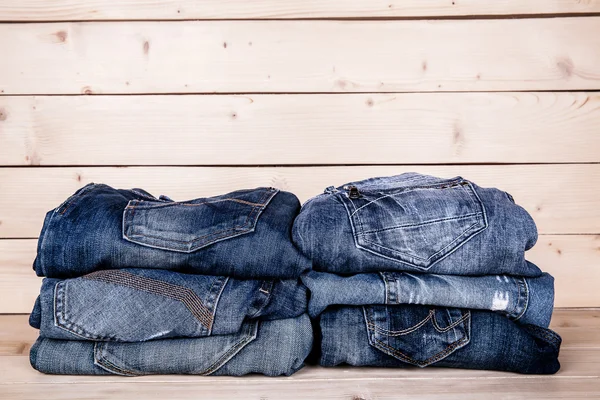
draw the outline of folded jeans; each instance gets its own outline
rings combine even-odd
[[[292,238],[303,253],[313,260],[313,270],[342,274],[388,271],[399,271],[459,275],[512,275],[530,277],[538,276],[542,273],[536,266],[525,261],[524,252],[532,247],[537,239],[537,227],[530,215],[505,192],[497,189],[479,187],[474,183],[460,177],[448,179],[412,173],[407,173],[395,176],[373,178],[326,189],[324,193],[306,201],[293,225]]]
[[[219,335],[201,338],[185,338],[165,339],[131,343],[109,342],[101,342],[39,338],[30,350],[30,360],[32,367],[41,372],[51,374],[94,375],[107,375],[112,374],[128,376],[155,374],[184,374],[240,376],[251,373],[258,373],[270,376],[289,375],[302,368],[312,346],[313,334],[308,314],[303,314],[298,317],[266,321],[251,320],[244,323],[238,332],[228,335]]]
[[[220,276],[189,274],[153,269],[123,269],[119,270],[100,270],[78,278],[64,279],[44,278],[38,299],[30,316],[30,325],[40,329],[40,337],[56,339],[135,342],[174,337],[199,337],[232,334],[240,330],[244,321],[248,319],[270,320],[296,317],[306,312],[307,304],[307,289],[297,280],[241,280]]]
[[[311,262],[296,249],[291,240],[291,227],[300,207],[297,197],[291,193],[264,187],[247,190],[240,190],[219,196],[185,201],[174,201],[165,196],[155,197],[140,189],[123,190],[100,184],[91,183],[80,189],[57,208],[47,213],[41,231],[34,268],[38,275],[54,278],[78,277],[100,269],[141,268],[157,268],[189,273],[229,276],[242,279],[295,278],[310,268]]]
[[[502,275],[468,276],[427,274],[400,272],[367,273],[350,276],[343,276],[327,273],[312,271],[302,276],[302,281],[310,289],[309,316],[314,317],[324,311],[329,305],[376,305],[415,304],[448,307],[477,309],[495,311],[523,324],[532,324],[545,328],[549,326],[553,310],[554,294],[554,278],[547,273],[531,278]]]
[[[358,366],[396,367],[425,366],[499,370],[530,374],[553,374],[561,368],[558,359],[561,338],[553,331],[533,325],[518,324],[494,312],[464,309],[431,307],[417,305],[371,306],[334,306],[327,309],[319,318],[320,334],[315,334],[320,341],[314,345],[319,347],[319,363],[324,366],[347,364]]]

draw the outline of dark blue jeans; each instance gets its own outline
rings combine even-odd
[[[536,266],[525,261],[524,252],[533,246],[537,239],[536,226],[530,215],[521,207],[516,204],[508,193],[497,189],[480,187],[461,177],[447,179],[412,173],[407,173],[397,176],[373,178],[326,189],[324,193],[306,201],[293,225],[293,239],[300,249],[311,259],[315,270],[340,274],[355,274],[367,272],[402,271],[450,275],[513,275],[529,277],[538,276],[542,273]]]
[[[452,308],[444,308],[413,305],[397,305],[393,306],[377,305],[373,306],[334,306],[327,309],[319,318],[320,334],[316,334],[317,340],[319,363],[324,366],[347,364],[358,366],[401,367],[415,366],[422,367],[427,366],[499,370],[531,374],[552,374],[560,369],[558,357],[561,338],[553,331],[533,325],[518,324],[495,312]]]
[[[190,273],[228,276],[243,279],[296,278],[304,271],[310,268],[311,262],[296,249],[291,240],[291,227],[301,205],[294,194],[271,188],[241,190],[218,196],[187,201],[174,201],[164,196],[156,198],[141,189],[121,190],[102,184],[89,184],[80,189],[57,208],[47,213],[40,236],[34,268],[38,275],[56,278],[77,277],[97,270],[128,268],[155,268]]]

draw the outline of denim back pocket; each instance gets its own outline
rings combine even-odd
[[[128,241],[149,247],[180,252],[190,253],[214,243],[237,236],[253,232],[259,217],[274,196],[279,192],[275,188],[258,188],[251,190],[242,190],[215,197],[198,199],[181,202],[158,200],[140,199],[130,200],[123,214],[123,237]]]
[[[256,339],[259,321],[251,321],[243,324],[241,328],[237,333],[229,335],[218,335],[200,339],[176,339],[142,343],[131,343],[97,342],[94,347],[94,364],[110,372],[118,375],[131,376],[154,374],[189,374],[208,375],[212,374],[233,358],[250,343]]]
[[[202,337],[211,335],[214,319],[214,314],[221,294],[228,281],[228,277],[216,276],[180,274],[171,272],[166,275],[162,270],[100,270],[78,278],[59,281],[54,287],[54,321],[55,325],[83,339],[106,341],[124,341],[129,342],[181,336],[192,337]]]
[[[424,176],[413,180],[393,183],[387,182],[363,186],[359,184],[346,186],[337,194],[344,204],[348,213],[352,227],[356,246],[361,249],[391,260],[405,263],[422,270],[427,270],[487,227],[487,220],[484,207],[472,183],[459,177],[449,180]]]
[[[433,364],[443,359],[458,349],[468,344],[470,340],[470,311],[453,308],[431,308],[424,306],[367,306],[363,307],[370,345],[387,354],[399,360],[416,366],[423,367]]]

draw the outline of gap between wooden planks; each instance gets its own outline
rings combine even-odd
[[[506,163],[599,162],[600,136],[596,133],[600,122],[600,94],[593,92],[538,93],[431,93],[278,95],[100,96],[0,96],[0,165],[109,165],[264,164],[370,164]]]
[[[0,94],[184,93],[309,92],[517,91],[524,90],[600,90],[600,17],[567,17],[538,19],[404,21],[223,21],[67,23],[0,24],[0,53],[5,61],[0,64]]]
[[[323,2],[318,0],[255,0],[250,2],[242,0],[230,0],[225,2],[218,0],[209,0],[200,2],[192,0],[128,0],[116,2],[109,0],[99,0],[80,2],[69,0],[53,0],[50,5],[46,0],[4,0],[0,5],[0,20],[9,21],[97,20],[118,20],[159,19],[172,20],[185,19],[280,18],[326,18],[411,17],[469,16],[490,15],[533,15],[588,13],[600,12],[600,1],[596,0],[529,0],[525,2],[521,0],[496,0],[492,2],[484,2],[477,0],[430,0],[426,2],[419,0],[373,0],[366,2],[358,0],[332,0]]]

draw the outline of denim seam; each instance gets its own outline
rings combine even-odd
[[[420,257],[415,255],[413,255],[393,249],[387,247],[366,239],[361,239],[366,243],[368,243],[391,252],[403,255],[424,261],[428,261],[435,257],[439,254],[444,252],[447,249],[455,244],[455,242],[462,240],[466,241],[472,237],[476,234],[482,231],[485,227],[480,228],[477,230],[470,232],[473,227],[479,224],[479,221],[478,221],[468,227],[458,236],[454,240],[438,251],[432,255],[427,258]],[[467,237],[463,239],[464,236],[468,236]]]
[[[269,303],[272,295],[273,287],[273,281],[263,281],[258,291],[264,294],[261,307],[257,307],[256,313],[255,311],[252,315],[247,316],[251,319],[257,316]],[[265,286],[265,283],[271,289],[268,291],[263,290],[263,286]]]
[[[542,328],[534,325],[528,325],[529,329],[533,330],[544,339],[545,339],[555,346],[559,346],[562,340],[561,340],[560,336],[553,332],[547,329]]]
[[[101,340],[121,340],[117,335],[110,336],[102,336],[93,334],[86,329],[68,319],[66,312],[67,304],[66,288],[62,287],[66,285],[66,281],[61,281],[56,284],[55,291],[55,308],[54,313],[56,326],[68,332],[84,339]],[[58,318],[59,312],[62,317],[62,322]],[[58,305],[60,308],[60,313],[57,307]],[[60,298],[60,304],[58,301]]]
[[[214,321],[212,317],[212,311],[206,306],[202,300],[192,289],[179,285],[141,276],[118,270],[101,270],[83,276],[82,279],[95,280],[106,283],[129,288],[169,298],[181,302],[188,310],[206,329],[210,330]],[[214,279],[212,283],[210,291],[218,279]],[[172,289],[172,293],[168,291]]]
[[[447,348],[423,361],[414,360],[414,359],[374,337],[372,337],[372,340],[381,346],[389,350],[393,354],[397,356],[402,359],[403,357],[407,361],[418,366],[423,367],[438,361],[443,358],[447,355],[451,353],[454,349],[469,342],[469,337],[465,329],[465,336],[449,345]],[[470,318],[470,311],[467,311],[460,320],[463,321]]]
[[[136,376],[143,375],[142,371],[134,371],[130,369],[119,366],[107,359],[105,354],[109,353],[106,347],[109,344],[105,342],[98,342],[94,344],[94,353],[95,363],[107,370],[111,372],[128,376]]]
[[[417,330],[425,324],[431,319],[433,314],[433,310],[430,310],[427,316],[421,321],[411,327],[402,330],[394,331],[389,330],[382,328],[378,326],[369,319],[367,324],[373,328],[372,330],[375,330],[388,336],[396,337],[397,336],[403,336],[413,332]]]
[[[359,225],[361,232],[364,232],[364,227],[356,208],[355,204],[350,199],[346,200],[342,199],[342,203],[345,207],[349,217],[350,224],[353,234],[356,247],[364,250],[389,260],[405,264],[420,270],[428,270],[438,262],[442,260],[451,254],[467,242],[473,237],[483,231],[488,227],[487,214],[483,203],[471,182],[463,179],[462,176],[444,183],[449,185],[453,182],[466,182],[471,190],[467,192],[472,198],[471,201],[482,210],[476,214],[481,214],[483,218],[483,226],[479,229],[468,233],[466,238],[462,239],[466,232],[478,223],[476,223],[467,228],[462,234],[444,248],[437,252],[428,259],[424,259],[420,257],[414,257],[420,260],[429,260],[451,246],[455,246],[427,266],[421,266],[409,261],[392,257],[381,253],[363,246],[359,242],[359,234],[355,225]],[[409,255],[381,246],[385,249],[397,254],[408,256]],[[347,203],[351,204],[355,211],[351,213]],[[364,241],[370,244],[377,245],[376,243],[369,241]],[[462,240],[459,244],[454,244],[457,240]],[[436,184],[429,187],[436,187]],[[345,195],[340,192],[340,196]]]
[[[100,184],[89,183],[83,187],[78,191],[72,195],[56,209],[56,212],[63,215],[67,210],[75,201],[77,199],[87,192],[98,187],[104,186]]]
[[[399,357],[403,358],[407,361],[420,367],[426,366],[436,362],[442,359],[449,354],[456,348],[464,344],[469,341],[469,337],[465,336],[459,340],[452,343],[448,347],[425,360],[421,361],[416,360],[410,357],[396,349],[379,340],[374,338],[373,340],[381,346],[387,348],[390,352]]]
[[[257,334],[259,321],[255,321],[252,327],[252,335],[245,332],[241,339],[234,343],[231,348],[210,366],[206,369],[199,374],[201,375],[209,375],[213,373],[220,368],[240,350],[246,345],[255,339]]]
[[[140,209],[149,209],[162,208],[176,206],[190,206],[188,207],[201,206],[207,204],[211,204],[228,201],[231,201],[247,205],[254,207],[263,207],[267,205],[263,203],[255,203],[246,201],[241,199],[233,198],[226,198],[212,201],[208,201],[200,203],[195,203],[175,202],[177,201],[170,202],[166,202],[163,200],[156,199],[148,200],[146,201],[159,202],[161,203],[157,204],[139,204],[144,202],[144,200],[133,200],[139,203],[135,205]],[[271,193],[270,191],[265,193]]]
[[[215,297],[214,301],[214,305],[212,309],[212,318],[213,322],[214,322],[219,301],[224,290],[229,281],[229,277],[225,277],[225,282],[221,285],[220,289]],[[208,335],[212,335],[212,329],[214,324],[211,324],[211,328],[208,331]],[[211,288],[210,292],[212,293],[212,285]],[[213,287],[215,282],[213,280]]]
[[[371,201],[355,210],[351,217],[360,210],[365,207],[373,203],[385,198],[395,196],[393,195],[401,194],[415,190],[436,188],[442,190],[444,189],[439,185],[444,185],[451,184],[454,182],[458,182],[461,180],[451,180],[443,182],[443,184],[441,182],[437,184],[417,186],[413,186],[404,188],[402,188],[397,192],[381,196]],[[395,190],[393,189],[384,189],[379,191],[380,192],[387,190]],[[368,189],[364,191],[368,192]]]
[[[519,315],[514,318],[514,322],[518,320],[524,315],[527,310],[529,303],[529,287],[527,283],[526,278],[522,277],[524,285],[523,286],[525,290],[525,304],[523,307],[523,309]],[[519,292],[519,303],[521,299],[520,292],[519,290]]]
[[[473,213],[467,214],[454,217],[440,218],[435,220],[431,220],[423,222],[412,224],[401,225],[362,232],[357,235],[362,236],[367,234],[383,232],[397,229],[415,227],[419,227],[438,223],[443,222],[465,219],[478,216],[483,213],[480,211]]]
[[[462,314],[461,318],[444,328],[440,327],[437,321],[435,316],[435,312],[433,312],[432,323],[432,324],[437,331],[441,333],[444,333],[454,328],[469,317],[470,317],[470,314],[462,313]],[[452,317],[449,312],[448,308],[446,308],[447,311],[450,317],[450,320],[452,320]]]
[[[138,371],[135,372],[118,366],[107,359],[104,355],[104,348],[106,344],[100,342],[94,344],[95,349],[94,353],[95,363],[107,371],[121,375],[130,376],[138,376],[143,374]]]
[[[192,245],[190,251],[194,251],[211,244],[222,239],[241,235],[253,231],[259,216],[269,203],[268,198],[272,199],[279,191],[265,191],[260,201],[264,205],[251,207],[243,226],[238,225],[224,230],[213,232],[200,236],[188,241],[184,241],[155,236],[146,234],[130,233],[128,231],[134,229],[133,217],[138,204],[129,205],[124,208],[123,228],[123,236],[126,240],[130,240],[135,243],[161,249],[176,251],[181,249],[176,250],[171,247],[163,246],[152,244],[144,243],[134,240],[134,238],[146,237],[152,239],[158,239],[168,243],[173,242],[189,245],[196,242],[201,242],[205,239],[208,238],[205,242],[196,246]],[[251,221],[251,217],[254,212],[259,214]],[[150,208],[137,208],[142,210]]]

